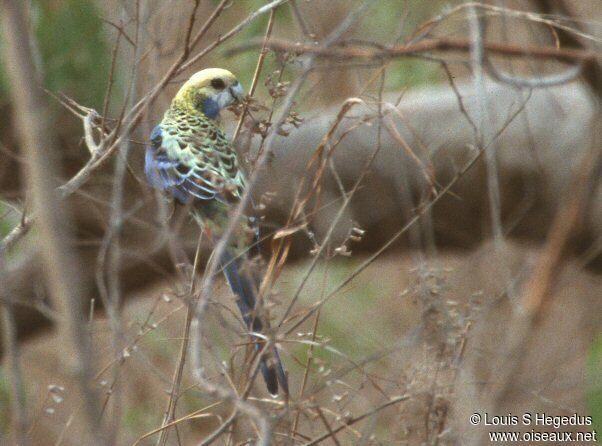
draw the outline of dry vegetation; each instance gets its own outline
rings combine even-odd
[[[0,123],[0,287],[3,342],[0,381],[0,440],[3,444],[180,445],[304,444],[427,445],[488,444],[488,429],[470,425],[470,414],[547,413],[553,415],[592,415],[594,425],[559,429],[572,432],[602,429],[602,184],[602,134],[599,105],[602,95],[602,25],[595,3],[553,0],[468,2],[278,0],[270,1],[186,1],[0,0],[3,47],[0,69],[0,108],[7,118]],[[258,362],[215,262],[185,211],[145,185],[141,168],[146,139],[177,88],[191,73],[208,66],[222,66],[236,72],[249,94],[243,106],[225,115],[227,131],[247,164],[251,188],[231,215],[231,228],[252,199],[264,213],[262,307],[273,323],[267,340],[281,347],[291,383],[291,395],[270,399],[257,375]]]

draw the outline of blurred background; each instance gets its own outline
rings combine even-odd
[[[3,25],[0,67],[0,280],[3,340],[0,370],[0,444],[229,444],[251,444],[262,437],[262,421],[272,426],[268,444],[486,444],[488,429],[468,423],[472,413],[592,416],[592,425],[537,428],[542,432],[602,430],[602,214],[600,101],[602,93],[600,2],[548,0],[482,2],[397,0],[194,1],[182,0],[0,0]],[[239,125],[240,113],[223,112],[224,125],[249,170],[260,173],[252,197],[263,206],[265,227],[277,237],[261,244],[266,264],[278,264],[262,297],[292,383],[288,400],[270,398],[260,381],[246,388],[252,373],[247,337],[228,286],[218,278],[186,359],[172,417],[165,423],[181,346],[198,232],[183,210],[145,184],[142,166],[146,142],[180,85],[194,72],[213,65],[233,71],[253,98]],[[384,55],[389,49],[428,43],[445,43],[395,57]],[[62,187],[59,194],[50,194],[47,221],[37,192]],[[216,394],[195,377],[195,368],[230,395]],[[16,84],[18,66],[29,67],[33,84]],[[13,13],[24,18],[21,35],[8,23]],[[311,47],[340,50],[314,58]],[[46,172],[49,182],[37,184],[32,172]],[[31,148],[36,126],[45,137]],[[540,54],[539,49],[564,51],[563,56]],[[263,150],[271,151],[264,165],[256,163]],[[73,183],[84,168],[85,181]],[[533,427],[510,426],[519,433]],[[485,58],[477,51],[484,40]]]

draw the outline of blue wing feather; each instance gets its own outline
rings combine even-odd
[[[148,181],[153,186],[169,193],[180,202],[184,203],[192,197],[203,200],[219,199],[218,192],[213,184],[201,175],[193,168],[188,168],[187,172],[177,169],[183,165],[178,159],[170,158],[163,148],[163,131],[160,124],[153,129],[150,138],[151,142],[147,148],[145,159],[145,171]]]

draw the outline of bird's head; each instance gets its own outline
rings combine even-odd
[[[213,119],[217,118],[222,109],[240,100],[244,97],[244,91],[241,85],[234,75],[228,70],[217,68],[209,68],[200,71],[191,76],[189,80],[184,83],[174,98],[173,104],[187,107],[202,113],[209,118]]]

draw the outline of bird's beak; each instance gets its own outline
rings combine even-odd
[[[235,102],[239,102],[244,98],[245,94],[241,84],[240,83],[236,83],[235,85],[229,88],[230,93],[232,96]]]
[[[221,110],[232,105],[232,104],[241,102],[245,96],[244,91],[240,83],[235,83],[237,84],[233,85],[226,90],[221,91],[215,95],[214,99],[218,106],[219,110]]]

